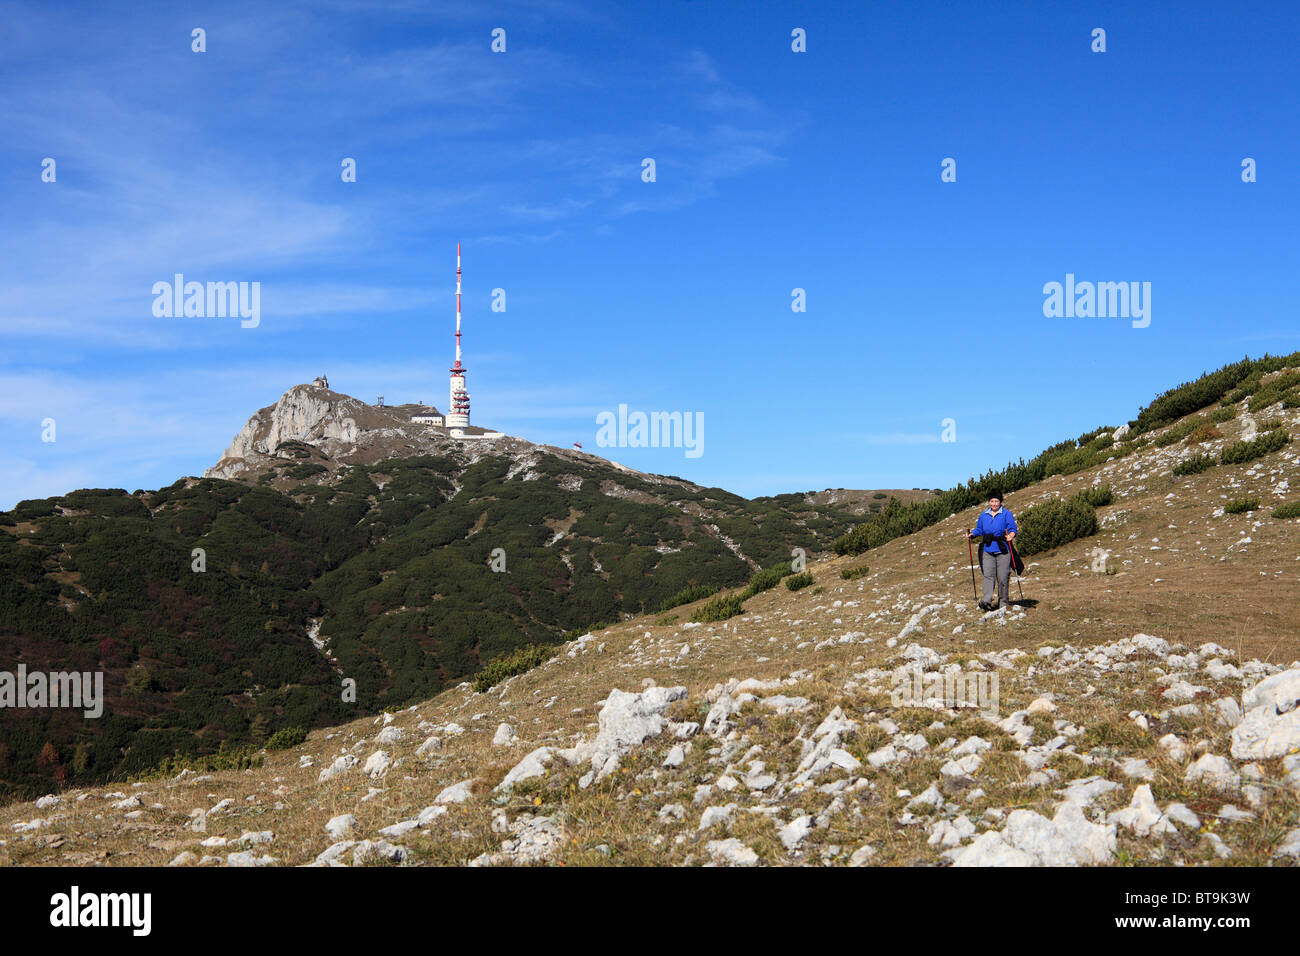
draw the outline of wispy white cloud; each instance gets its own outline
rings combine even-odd
[[[726,81],[710,57],[702,50],[696,49],[688,52],[677,65],[677,70],[684,78],[697,104],[707,110],[728,113],[744,112],[755,113],[763,109],[759,100]]]

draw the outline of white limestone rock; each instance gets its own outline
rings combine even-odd
[[[325,829],[337,842],[356,829],[357,821],[353,814],[342,814],[332,817],[325,825]]]
[[[959,745],[953,748],[950,754],[953,758],[958,758],[973,754],[983,753],[993,748],[991,743],[978,736],[971,736]]]
[[[1142,784],[1135,788],[1133,797],[1128,807],[1112,812],[1107,818],[1107,822],[1130,829],[1139,836],[1146,836],[1161,819],[1161,814],[1148,784]]]
[[[760,706],[773,710],[779,715],[802,712],[808,710],[812,705],[808,698],[797,696],[775,695],[770,697],[764,698],[760,701]]]
[[[925,737],[917,732],[904,737],[898,744],[902,748],[916,754],[923,752],[929,748],[929,744]]]
[[[1157,740],[1157,746],[1169,756],[1175,762],[1180,763],[1187,757],[1187,749],[1184,743],[1173,733],[1169,733]]]
[[[549,860],[564,843],[564,830],[558,818],[549,816],[535,816],[524,812],[508,825],[514,837],[501,844],[501,855],[514,863],[537,863]]]
[[[843,735],[857,730],[857,722],[845,717],[841,707],[835,707],[813,732],[811,740],[805,740],[802,754],[793,779],[796,784],[810,783],[819,776],[837,766],[846,769],[855,769],[856,759],[846,752],[838,753]]]
[[[446,805],[432,805],[423,809],[417,817],[416,822],[421,828],[429,826],[432,822],[448,813],[448,809]]]
[[[216,465],[206,470],[203,476],[229,479],[240,475],[250,463],[272,456],[281,444],[288,441],[300,441],[320,447],[328,453],[334,453],[354,447],[362,433],[357,424],[358,420],[366,420],[365,405],[352,398],[326,389],[304,384],[295,386],[281,396],[273,407],[258,411],[235,437]]]
[[[1219,723],[1231,728],[1238,726],[1243,716],[1240,705],[1235,698],[1226,697],[1215,700],[1209,707]]]
[[[498,725],[492,741],[493,746],[508,746],[514,743],[517,739],[517,735],[510,724],[502,722]]]
[[[356,841],[347,840],[337,842],[333,844],[317,856],[311,866],[344,866],[340,859],[341,856],[356,845]]]
[[[1243,693],[1242,708],[1245,714],[1232,732],[1230,753],[1238,760],[1254,760],[1281,757],[1300,749],[1300,669],[1291,669],[1268,677]]]
[[[795,852],[805,838],[813,829],[813,819],[811,815],[804,815],[796,818],[778,830],[778,836],[782,843],[788,851]]]
[[[946,819],[941,819],[930,825],[929,832],[928,844],[946,847],[957,847],[965,840],[975,836],[976,830],[975,824],[963,814],[950,821]]]
[[[336,758],[330,766],[321,770],[318,776],[318,782],[325,782],[359,765],[360,761],[354,755],[345,754]],[[215,808],[210,812],[217,812]]]
[[[1014,738],[1019,746],[1023,747],[1028,745],[1034,734],[1034,727],[1027,721],[1028,711],[1016,711],[997,724],[999,728]]]
[[[524,757],[516,766],[509,771],[504,779],[494,789],[499,792],[510,791],[517,782],[544,775],[555,754],[554,748],[547,746],[537,748]]]
[[[1275,850],[1273,854],[1275,858],[1288,857],[1300,863],[1300,826],[1288,832],[1281,843]]]
[[[1001,831],[989,831],[981,835],[969,846],[954,857],[953,866],[1063,866],[1107,863],[1113,856],[1116,843],[1116,828],[1114,824],[1093,824],[1085,818],[1078,804],[1068,801],[1061,804],[1052,820],[1028,810],[1016,810],[1008,815],[1005,828]]]
[[[1252,812],[1243,810],[1232,804],[1225,804],[1220,810],[1218,815],[1220,819],[1226,820],[1230,822],[1244,822],[1255,819],[1256,815]]]
[[[873,767],[878,769],[889,764],[897,762],[899,756],[895,747],[891,743],[886,745],[868,754],[867,759],[868,763]]]
[[[377,750],[369,756],[362,769],[371,779],[376,779],[385,775],[394,764],[388,752],[381,750]]]
[[[681,804],[674,803],[665,805],[661,808],[657,815],[660,821],[665,823],[680,822],[684,820],[685,816],[685,809]]]
[[[1168,805],[1160,820],[1152,829],[1155,833],[1176,833],[1177,831],[1173,824],[1178,823],[1191,830],[1199,830],[1201,824],[1199,817],[1182,803],[1176,802]]]
[[[712,704],[704,722],[703,729],[705,734],[718,738],[725,736],[732,729],[733,725],[727,718],[735,711],[735,705],[733,699],[724,692]]]
[[[1240,775],[1234,770],[1232,765],[1226,758],[1206,753],[1187,768],[1184,778],[1187,783],[1201,782],[1222,791],[1235,792],[1239,790],[1241,781]]]
[[[911,799],[905,807],[909,810],[916,810],[922,807],[927,806],[938,808],[944,804],[944,797],[936,785],[932,784],[925,791]]]
[[[860,867],[868,865],[872,857],[876,855],[876,851],[871,845],[864,845],[856,850],[850,857],[848,865],[851,867]]]
[[[697,829],[702,831],[720,823],[728,822],[732,813],[737,805],[733,803],[722,806],[710,806],[703,811],[699,825]]]
[[[1180,679],[1173,682],[1162,694],[1163,698],[1171,703],[1180,704],[1191,702],[1198,694],[1209,693],[1209,688],[1199,685],[1195,685]]]
[[[477,778],[470,778],[444,788],[435,798],[434,803],[438,805],[454,803],[458,804],[466,802],[472,795],[472,786]]]
[[[635,694],[612,689],[599,715],[599,730],[593,745],[590,759],[596,781],[617,770],[622,757],[649,738],[659,735],[665,727],[664,713],[672,702],[686,698],[686,687],[652,687]]]
[[[758,856],[753,850],[734,837],[723,840],[712,840],[707,843],[706,850],[710,856],[715,862],[731,866],[753,866],[758,864]]]
[[[1220,836],[1212,832],[1203,833],[1203,838],[1209,843],[1216,856],[1222,859],[1229,859],[1232,855],[1232,851],[1225,843]]]
[[[1100,797],[1112,791],[1119,789],[1120,785],[1096,776],[1075,779],[1065,788],[1059,791],[1066,799],[1078,803],[1085,808]]]
[[[955,760],[950,760],[940,767],[940,773],[942,777],[957,780],[963,780],[973,776],[979,769],[982,763],[982,756],[978,753],[972,753]]]
[[[373,862],[379,862],[383,861],[399,863],[407,858],[409,852],[403,847],[394,845],[385,840],[372,841],[364,840],[353,847],[353,864],[358,866]]]

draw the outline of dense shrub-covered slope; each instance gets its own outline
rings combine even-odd
[[[507,455],[465,461],[449,456],[421,456],[342,468],[317,485],[321,471],[302,469],[302,482],[285,493],[260,482],[185,479],[159,491],[83,490],[58,498],[23,502],[0,518],[0,659],[32,670],[105,672],[104,715],[88,721],[79,710],[0,709],[0,786],[29,792],[62,780],[101,779],[145,771],[170,757],[261,744],[281,728],[309,728],[424,698],[477,672],[483,663],[530,644],[552,644],[568,631],[655,609],[690,587],[742,585],[757,567],[788,560],[793,547],[822,552],[856,517],[834,505],[807,505],[802,496],[755,500],[679,482],[654,482],[608,465],[540,455],[522,475]],[[327,653],[315,649],[307,634],[316,621]],[[344,701],[344,679],[355,680],[355,700]],[[281,448],[292,471],[296,443]],[[493,571],[492,555],[500,554],[505,568]]]

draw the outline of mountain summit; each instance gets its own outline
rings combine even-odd
[[[302,384],[291,387],[275,404],[260,409],[247,422],[215,465],[205,471],[204,477],[243,480],[254,479],[287,459],[316,462],[332,471],[343,464],[371,464],[388,458],[447,452],[451,446],[464,446],[493,432],[472,426],[462,429],[467,438],[457,438],[442,426],[412,420],[413,416],[442,420],[436,409],[422,404],[372,405],[319,384]],[[493,448],[516,451],[531,443],[505,436],[491,440]]]

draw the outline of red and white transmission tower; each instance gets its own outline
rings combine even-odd
[[[468,369],[462,365],[461,330],[461,252],[459,242],[457,248],[456,293],[456,346],[455,361],[450,370],[450,400],[448,413],[445,420],[447,428],[468,427],[470,423],[470,396],[466,388],[465,374]]]

